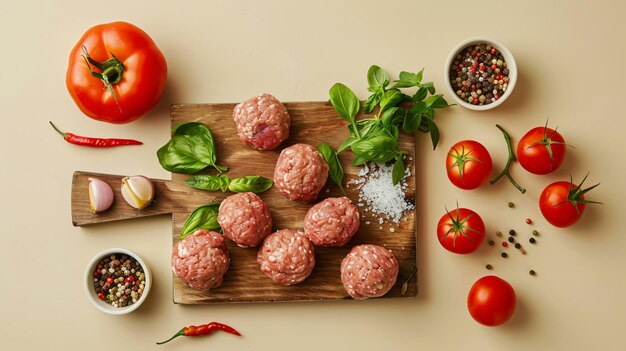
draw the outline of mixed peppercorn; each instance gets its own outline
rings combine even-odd
[[[492,103],[499,99],[506,91],[509,83],[509,70],[501,52],[490,45],[484,43],[466,47],[456,56],[450,70],[450,82],[452,87],[456,90],[456,94],[463,100],[475,105],[487,105]]]
[[[114,307],[125,307],[137,302],[143,293],[145,286],[145,274],[142,267],[139,262],[132,257],[124,254],[114,254],[101,259],[93,273],[94,279],[94,287],[98,298],[110,304]]]

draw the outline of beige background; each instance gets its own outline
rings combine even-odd
[[[181,326],[219,320],[243,331],[243,339],[220,333],[204,339],[179,340],[161,349],[211,350],[318,350],[351,349],[374,350],[480,350],[623,349],[626,280],[624,276],[626,236],[622,225],[625,209],[623,135],[626,125],[624,117],[625,7],[620,1],[457,1],[453,2],[381,1],[318,1],[300,2],[182,1],[58,2],[4,1],[0,11],[1,75],[0,98],[3,114],[0,230],[5,242],[0,259],[0,350],[64,349],[69,350],[156,349],[154,342],[175,333]],[[450,49],[464,38],[480,34],[502,41],[514,52],[519,68],[519,81],[511,98],[494,111],[478,113],[456,107],[438,114],[442,146],[431,152],[428,136],[418,134],[418,242],[420,294],[417,299],[299,303],[201,306],[173,306],[169,262],[171,220],[166,216],[77,229],[70,222],[70,183],[73,170],[169,177],[158,163],[154,151],[168,140],[168,105],[181,102],[236,102],[261,92],[271,92],[284,101],[326,100],[329,87],[338,80],[354,88],[361,98],[367,98],[365,74],[371,63],[380,65],[396,78],[400,70],[425,69],[425,76],[444,92],[443,65]],[[89,26],[113,20],[127,20],[148,31],[167,57],[169,69],[168,85],[160,103],[149,115],[130,125],[116,126],[90,120],[79,112],[65,89],[64,78],[69,50]],[[529,128],[542,125],[548,117],[571,145],[564,165],[551,176],[534,176],[513,165],[513,174],[529,191],[523,196],[505,181],[468,192],[453,187],[446,178],[443,162],[448,147],[460,139],[475,139],[487,146],[494,160],[494,172],[503,166],[507,156],[503,138],[493,124],[501,123],[517,141]],[[118,246],[137,251],[151,265],[156,281],[147,303],[129,316],[108,316],[89,305],[82,288],[83,267],[97,251]],[[435,226],[445,207],[458,204],[475,209],[485,219],[489,234],[515,228],[526,237],[534,227],[542,233],[538,245],[529,248],[527,257],[514,253],[505,262],[497,250],[486,245],[472,255],[458,256],[443,250],[435,239]],[[605,203],[589,207],[579,223],[568,229],[554,229],[542,218],[536,203],[540,192],[549,183],[570,177],[579,180],[590,171],[589,184],[602,183],[589,197]],[[499,328],[486,328],[473,321],[466,310],[466,295],[473,281],[489,273],[483,266],[488,263],[517,289],[518,309],[510,322]],[[97,151],[65,144],[48,124],[48,120],[78,134],[140,138],[145,146]],[[532,228],[523,223],[528,216],[536,222]],[[539,273],[535,278],[527,274],[531,268]],[[507,208],[508,201],[516,202],[515,210]]]

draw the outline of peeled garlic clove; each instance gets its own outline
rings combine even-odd
[[[97,213],[105,211],[110,208],[113,202],[114,196],[112,189],[109,184],[99,179],[95,178],[89,178],[89,187],[88,185],[89,193],[90,207],[93,212]]]
[[[122,179],[121,193],[125,201],[131,206],[140,210],[148,206],[152,202],[155,193],[152,181],[143,176],[133,176],[129,177],[126,177]]]

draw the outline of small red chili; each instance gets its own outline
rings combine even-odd
[[[100,138],[86,137],[77,135],[67,132],[65,133],[61,131],[50,121],[49,122],[56,131],[68,142],[72,144],[84,146],[100,148],[105,147],[109,147],[131,145],[142,145],[143,143],[139,141],[131,139],[105,138]]]
[[[532,224],[532,220],[529,218],[527,218],[525,222],[528,224]]]
[[[169,339],[161,342],[157,342],[157,346],[158,345],[164,344],[172,340],[177,337],[182,336],[202,336],[210,334],[217,330],[219,330],[238,336],[242,336],[239,332],[233,328],[227,325],[221,323],[215,322],[210,323],[198,326],[189,326],[182,329],[177,333]]]

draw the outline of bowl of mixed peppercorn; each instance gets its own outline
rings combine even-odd
[[[517,79],[517,70],[516,63],[511,52],[503,45],[496,41],[479,37],[473,37],[465,40],[458,44],[449,54],[445,68],[446,86],[458,105],[474,110],[486,110],[491,109],[501,104],[511,95]]]
[[[151,287],[151,274],[149,268],[141,258],[132,251],[120,248],[112,248],[101,252],[95,255],[88,264],[85,273],[84,288],[90,302],[98,309],[109,314],[127,314],[137,309],[145,300]]]

